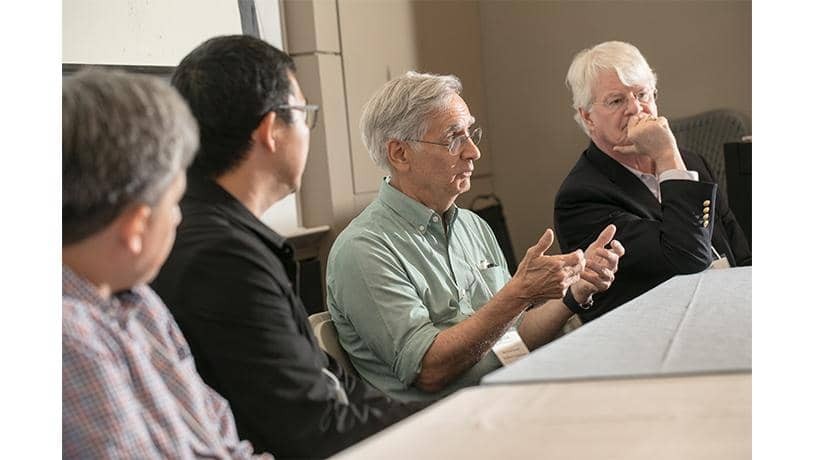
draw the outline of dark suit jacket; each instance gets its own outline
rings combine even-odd
[[[305,309],[293,290],[291,279],[295,269],[292,248],[285,240],[256,218],[237,200],[214,182],[190,174],[188,188],[181,202],[183,218],[171,253],[153,285],[173,314],[191,347],[197,368],[204,380],[230,402],[241,438],[250,440],[256,450],[270,452],[277,457],[325,457],[403,418],[418,407],[399,404],[343,370],[338,364],[320,349],[312,332]],[[325,367],[337,376],[345,388],[351,405],[346,406],[338,402],[332,380],[321,371]]]
[[[725,255],[732,266],[751,265],[751,253],[746,239],[703,158],[693,153],[680,152],[688,170],[699,172],[699,182],[680,180],[666,180],[660,186],[662,203],[658,201],[641,180],[615,160],[604,153],[591,143],[561,185],[555,200],[554,225],[562,252],[585,249],[609,223],[617,226],[616,239],[622,243],[626,251],[620,261],[616,278],[608,291],[594,295],[594,307],[581,315],[582,320],[589,321],[607,312],[678,274],[696,273],[707,268],[712,261],[712,244],[720,255]],[[704,226],[704,207],[709,207],[709,224]]]

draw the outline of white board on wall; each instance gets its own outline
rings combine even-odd
[[[63,0],[63,63],[175,66],[183,56],[206,39],[216,35],[242,33],[240,14],[237,1],[230,0]]]
[[[243,34],[238,0],[63,0],[63,63],[175,67],[183,57],[203,41],[216,35]],[[254,4],[260,37],[280,49],[283,41],[278,0],[256,0]],[[295,233],[300,223],[296,195],[290,195],[263,214],[262,221],[284,234]]]

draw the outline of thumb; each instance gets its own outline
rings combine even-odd
[[[548,228],[539,240],[534,247],[536,255],[540,255],[549,249],[552,244],[554,240],[554,235],[552,230]]]
[[[616,230],[616,225],[610,224],[601,232],[593,244],[594,245],[602,248],[611,242],[615,234]]]

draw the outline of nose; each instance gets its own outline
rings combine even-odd
[[[461,155],[462,159],[477,161],[481,156],[480,150],[477,145],[468,137],[466,143],[463,147]]]
[[[643,111],[643,107],[635,95],[630,93],[627,97],[626,109],[625,114],[629,116],[637,115]]]

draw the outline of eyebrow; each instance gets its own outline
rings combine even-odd
[[[447,129],[446,128],[445,133],[453,133],[462,129],[463,129],[461,124],[459,123],[454,123],[450,125],[449,125]],[[471,116],[470,115],[468,122],[469,122],[465,128],[472,126],[476,122],[475,117]]]
[[[623,91],[624,90],[615,90],[606,95],[605,98],[611,97],[613,96],[624,95],[630,92],[635,93],[642,91],[649,91],[649,86],[632,86],[631,89]]]

